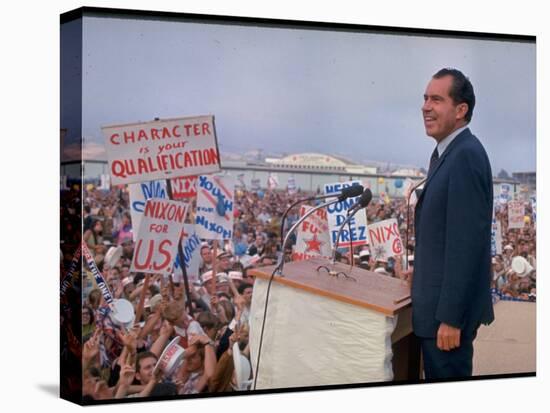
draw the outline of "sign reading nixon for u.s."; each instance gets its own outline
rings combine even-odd
[[[233,178],[229,176],[222,176],[204,175],[198,177],[197,186],[197,205],[195,219],[196,232],[199,237],[203,239],[216,240],[232,239],[234,217],[233,213],[234,209],[234,192],[235,182]]]
[[[220,168],[219,154],[214,126],[214,116],[204,116],[170,119],[123,125],[105,126],[101,128],[104,135],[112,185],[125,184],[218,172]]]
[[[177,251],[177,247],[183,227],[187,210],[187,204],[181,202],[154,198],[146,201],[144,211],[139,230],[130,271],[135,272],[169,274],[173,272],[173,265]]]
[[[342,231],[338,243],[339,247],[348,247],[350,243],[354,246],[364,245],[368,243],[367,238],[367,220],[365,211],[359,211],[350,222],[351,228],[351,233],[347,224]],[[359,198],[359,196],[330,205],[327,208],[331,247],[334,247],[338,230],[347,217],[347,212],[351,207]],[[344,188],[354,185],[362,185],[358,179],[352,181],[335,183],[333,184],[325,184],[324,193],[328,195],[338,193]]]

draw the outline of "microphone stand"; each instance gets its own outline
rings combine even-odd
[[[345,220],[340,227],[336,238],[335,245],[332,252],[332,260],[331,258],[332,265],[334,265],[336,260],[336,253],[338,246],[341,233],[345,225],[351,221],[355,214],[363,208],[357,208],[356,210],[351,213],[353,214],[348,215]],[[350,240],[351,238],[351,230],[350,232]]]
[[[254,390],[256,389],[257,379],[259,375],[259,371],[265,324],[266,320],[271,285],[274,277],[278,271],[281,277],[284,263],[285,253],[285,247],[288,241],[290,235],[306,218],[319,209],[341,201],[338,197],[335,200],[324,203],[314,208],[307,213],[296,222],[287,233],[282,245],[282,252],[277,265],[270,276],[267,287],[263,316],[260,333],[260,337],[256,362],[256,366],[252,388]],[[325,198],[334,197],[334,194],[322,197]]]
[[[408,195],[407,200],[407,227],[405,237],[406,237],[405,248],[406,259],[405,262],[405,270],[408,270],[409,265],[408,254],[408,239],[410,219],[410,199],[412,195],[416,190],[419,187],[426,182],[427,178],[421,180],[418,184],[412,187]]]
[[[280,230],[280,238],[282,243],[284,239],[284,227],[286,219],[287,216],[291,209],[293,208],[300,203],[316,200],[324,199],[332,197],[336,196],[334,195],[336,194],[331,194],[329,195],[314,196],[310,197],[301,199],[296,201],[286,209],[284,213],[281,221]]]
[[[338,202],[341,202],[339,198],[336,199],[317,206],[310,210],[303,216],[290,228],[285,237],[282,246],[282,253],[272,275],[276,273],[282,276],[282,270],[284,265],[285,251],[285,247],[287,243],[290,236],[300,224],[312,214],[318,210]],[[329,196],[323,196],[326,198],[330,197],[334,197],[334,194]]]

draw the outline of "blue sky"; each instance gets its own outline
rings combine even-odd
[[[528,43],[397,35],[189,23],[153,20],[134,20],[88,17],[84,19],[83,50],[83,134],[89,151],[101,157],[102,145],[101,125],[146,121],[158,117],[164,118],[208,114],[215,114],[218,140],[222,152],[242,153],[248,150],[261,148],[266,152],[285,153],[314,151],[344,156],[359,162],[370,160],[426,167],[435,141],[425,135],[420,110],[424,89],[432,74],[442,67],[457,67],[470,77],[476,91],[477,101],[471,128],[483,143],[489,155],[495,176],[502,167],[509,171],[535,171],[535,45]]]

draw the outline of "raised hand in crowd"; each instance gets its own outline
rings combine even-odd
[[[117,388],[115,398],[123,398],[127,396],[128,390],[132,383],[135,377],[135,372],[136,374],[135,368],[132,364],[124,363],[121,367],[121,369],[118,383],[117,384]]]
[[[91,365],[94,361],[94,359],[98,356],[99,352],[100,343],[101,335],[101,330],[96,330],[92,336],[84,345],[82,351],[82,357],[83,369],[85,369]]]

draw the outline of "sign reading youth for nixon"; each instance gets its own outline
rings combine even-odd
[[[135,124],[108,126],[102,127],[105,140],[112,185],[126,184],[185,176],[207,174],[220,171],[220,163],[213,116],[192,117],[162,120]]]

